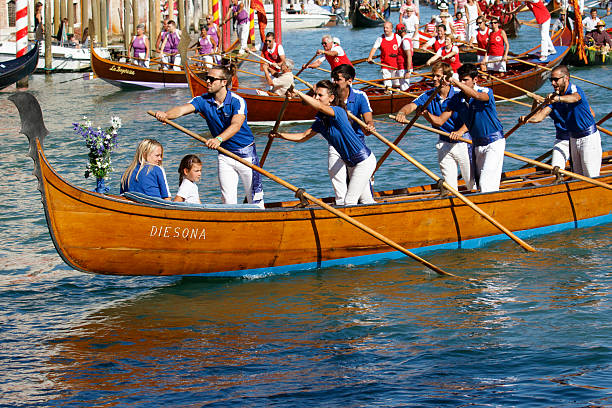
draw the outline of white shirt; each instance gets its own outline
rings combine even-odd
[[[181,197],[188,203],[201,204],[200,197],[199,198],[198,188],[196,184],[186,178],[184,178],[178,190],[177,195]]]
[[[385,40],[390,41],[391,41],[394,37],[398,45],[399,44],[402,42],[401,37],[397,34],[393,34],[390,36],[385,36]],[[382,37],[381,36],[377,37],[377,38],[373,48],[376,49],[380,48],[380,47],[382,43]]]
[[[337,56],[342,56],[346,54],[340,45],[334,45],[331,49],[330,51],[334,51],[338,52]],[[317,61],[319,61],[324,62],[326,59],[324,54],[323,56],[317,59]]]
[[[583,19],[583,25],[586,32],[592,31],[592,30],[596,29],[596,25],[600,20],[598,16],[594,19],[591,18],[591,16],[589,16]]]
[[[401,22],[405,25],[407,34],[409,34],[412,38],[412,36],[416,30],[417,32],[419,25],[419,18],[413,13],[410,17],[404,16]]]

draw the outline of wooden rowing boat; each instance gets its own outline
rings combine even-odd
[[[10,96],[20,112],[23,133],[27,135],[50,234],[57,251],[67,264],[80,271],[114,275],[154,275],[249,276],[336,265],[361,264],[383,259],[394,259],[402,256],[368,234],[351,226],[323,209],[308,205],[302,207],[298,201],[268,203],[265,210],[241,206],[196,207],[168,202],[147,204],[132,201],[120,196],[97,194],[68,183],[52,168],[43,151],[43,141],[46,133],[39,104],[31,94],[23,92]],[[489,193],[469,193],[470,200],[522,237],[612,222],[612,191],[583,181],[557,180],[548,173],[532,168],[513,171],[503,174],[501,191]],[[475,248],[507,237],[456,198],[441,195],[435,184],[375,193],[377,204],[339,207],[346,214],[378,230],[405,247],[417,252],[436,249]],[[612,153],[604,154],[601,182],[612,183]]]
[[[575,41],[563,62],[565,64],[580,67],[587,66],[612,65],[612,51],[608,51],[607,53],[602,53],[600,49],[594,46],[585,46],[584,49],[588,62],[588,63],[581,59],[578,52],[578,45]],[[612,27],[607,29],[608,34],[612,35]]]
[[[15,83],[25,77],[33,73],[36,68],[38,62],[40,42],[38,40],[33,48],[21,57],[6,61],[0,63],[0,89],[6,88],[8,86]]]
[[[274,122],[284,101],[284,96],[274,95],[264,91],[252,88],[238,87],[234,91],[246,100],[248,111],[247,116],[249,123],[258,122]],[[549,71],[539,67],[514,62],[508,64],[508,72],[500,77],[506,82],[531,92],[537,91],[549,76]],[[398,93],[387,94],[384,89],[378,88],[370,85],[362,89],[367,93],[374,116],[396,112],[406,104],[414,100],[414,96]],[[560,64],[568,50],[568,46],[571,42],[571,30],[565,30],[554,36],[553,41],[558,51],[551,60],[541,63],[537,59],[538,46],[522,54],[526,60],[551,68]],[[301,99],[296,97],[289,100],[283,119],[285,121],[302,121],[313,120],[316,112],[302,103]],[[494,79],[482,78],[478,84],[492,88],[494,94],[507,98],[521,97],[525,94],[516,88]],[[187,73],[190,89],[193,96],[202,95],[206,90],[206,83],[191,71],[188,66]],[[414,95],[418,95],[431,88],[433,83],[428,80],[421,80],[410,85],[408,92]]]

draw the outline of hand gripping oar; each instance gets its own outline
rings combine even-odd
[[[550,170],[555,170],[562,174],[602,187],[612,190],[612,185],[600,181],[592,178],[568,171],[564,169],[554,167],[551,165],[531,159],[512,153],[505,151],[504,155],[533,165],[539,167]],[[434,133],[448,137],[450,134],[446,132],[427,126],[415,123],[414,126]],[[471,140],[460,137],[460,138],[456,140],[472,144]]]
[[[446,275],[461,278],[453,274],[445,271],[404,248],[395,242],[349,216],[343,212],[329,205],[307,193],[304,189],[298,188],[258,166],[254,165],[249,161],[219,146],[216,150],[234,159],[287,188],[296,193],[297,198],[304,197],[317,205],[365,232],[386,244],[423,264],[440,275]],[[199,141],[206,143],[207,139],[193,132],[170,120],[163,121]],[[154,111],[147,111],[151,116],[155,116]]]
[[[286,92],[284,101],[280,111],[279,112],[277,119],[271,133],[275,133],[277,132],[289,102],[290,94],[295,86],[291,85]],[[260,167],[263,167],[264,164],[270,149],[273,142],[274,138],[269,136],[268,141],[266,145],[260,160]]]
[[[525,120],[524,122],[520,122],[515,125],[509,131],[504,134],[504,138],[507,138],[513,133],[520,127],[524,124],[532,117],[542,109],[551,103],[546,97],[543,102],[536,106],[529,114],[525,116]]]
[[[417,108],[413,117],[397,138],[393,141],[393,145],[398,145],[401,141],[405,135],[426,108],[431,102],[438,94],[440,90],[441,85],[434,90],[425,103]],[[377,162],[376,167],[373,174],[377,171],[385,160],[386,160],[393,150],[393,148],[389,147]]]
[[[303,65],[301,69],[299,70],[297,74],[295,74],[295,77],[299,76],[307,67],[318,55],[319,54],[315,54],[307,63]]]
[[[525,93],[527,96],[533,99],[537,99],[537,95],[531,92],[520,87],[509,82],[496,77],[491,74],[491,73],[478,70],[479,73],[487,76],[491,79],[497,80],[498,81],[506,85]]]
[[[389,141],[377,132],[372,132],[378,139],[397,152],[435,181],[440,184],[450,192],[504,233],[527,251],[535,252],[537,250],[522,240],[501,224],[473,203],[462,194],[428,169],[394,144]],[[365,123],[351,113],[347,111],[348,116],[362,127],[366,127]],[[415,121],[413,125],[417,125]]]

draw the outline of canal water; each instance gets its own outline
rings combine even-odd
[[[606,225],[543,236],[528,240],[540,251],[527,254],[511,242],[496,243],[481,249],[430,252],[425,257],[443,268],[480,281],[474,284],[436,277],[409,259],[245,279],[215,279],[94,276],[74,271],[60,259],[50,239],[27,148],[13,104],[7,99],[16,89],[0,91],[2,149],[0,153],[0,343],[0,406],[222,406],[434,406],[561,406],[566,407],[611,406],[612,320],[611,308],[612,226]],[[86,116],[96,125],[107,126],[112,114],[123,119],[110,184],[114,193],[140,138],[157,137],[165,146],[164,164],[173,193],[178,185],[176,169],[183,154],[198,153],[205,163],[200,189],[203,201],[220,202],[215,155],[177,131],[153,120],[145,111],[167,108],[190,100],[188,89],[124,92],[100,80],[83,81],[78,74],[56,74],[49,77],[37,75],[30,80],[30,91],[40,100],[49,133],[44,148],[51,165],[68,181],[93,190],[95,182],[83,178],[88,153],[70,125]],[[320,137],[303,144],[275,141],[266,164],[267,169],[319,197],[333,194],[326,172],[326,144]],[[285,49],[299,66],[311,57],[324,33],[339,37],[351,59],[365,56],[382,28],[354,30],[347,26],[284,33]],[[508,140],[507,150],[534,158],[551,148],[554,132],[551,120],[523,127]],[[379,190],[428,182],[427,177],[393,154],[377,174],[375,187]],[[437,170],[434,135],[414,129],[400,146],[428,167]],[[610,111],[610,90],[576,81],[585,91],[598,119]],[[497,107],[504,127],[508,130],[528,108],[504,102]],[[538,43],[537,29],[522,26],[519,38],[511,41],[512,51],[522,51]],[[609,85],[610,67],[574,69],[576,75]],[[265,180],[267,201],[291,199],[291,192]],[[178,122],[198,132],[206,132],[203,119],[193,115]],[[381,122],[376,125],[383,134],[394,138],[402,127]],[[359,77],[377,78],[376,68],[365,64],[357,67]],[[269,128],[257,127],[257,146],[261,155]],[[310,83],[325,77],[310,70],[302,75]],[[373,151],[380,157],[385,147],[369,139]],[[612,149],[612,138],[602,134],[604,151]],[[523,164],[506,159],[505,170],[516,169]],[[287,131],[304,130],[305,123],[283,127]],[[241,76],[241,82],[256,85],[258,80]],[[96,225],[91,225],[91,239],[95,241]],[[538,93],[551,92],[549,82]],[[424,22],[432,11],[423,8]]]

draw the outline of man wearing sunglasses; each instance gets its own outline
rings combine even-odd
[[[275,64],[279,67],[285,62],[286,58],[284,49],[282,45],[275,42],[275,34],[272,32],[267,32],[264,43],[262,44],[262,48],[261,55],[267,60]],[[275,66],[270,66],[271,71],[274,73],[279,73],[279,70]]]
[[[570,73],[566,66],[557,66],[551,73],[550,79],[554,92],[548,95],[546,99],[541,98],[536,102],[541,103],[546,101],[551,103],[526,121],[524,116],[519,117],[519,123],[539,123],[547,116],[552,117],[556,130],[556,139],[553,151],[553,158],[552,165],[564,169],[567,160],[571,157],[573,171],[589,177],[597,177],[600,173],[602,150],[600,133],[597,129],[592,110],[589,105],[585,94],[581,88],[570,82]]]
[[[444,112],[439,116],[430,115],[431,123],[440,128],[456,111],[463,125],[457,130],[450,133],[449,138],[456,141],[468,131],[473,141],[474,169],[474,175],[481,192],[491,192],[498,191],[503,167],[504,150],[506,144],[501,123],[498,118],[493,92],[490,88],[481,87],[476,84],[476,79],[478,75],[478,68],[473,64],[466,63],[458,69],[459,80],[452,77],[447,81],[458,88],[460,92],[455,93],[451,98]]]
[[[196,112],[204,116],[210,132],[213,137],[207,140],[206,146],[211,149],[216,149],[220,146],[256,165],[259,163],[255,147],[253,134],[247,123],[247,109],[245,100],[238,95],[228,90],[233,74],[227,67],[216,67],[209,70],[206,80],[208,87],[208,93],[194,98],[187,104],[174,107],[166,111],[157,111],[154,116],[162,122]],[[238,181],[241,180],[245,189],[247,201],[256,204],[262,208],[264,207],[262,182],[260,174],[247,166],[226,155],[219,153],[218,158],[218,177],[224,204],[237,204],[237,197]]]
[[[353,66],[343,49],[340,45],[335,45],[331,36],[329,34],[322,37],[321,45],[324,48],[317,50],[316,54],[322,56],[307,66],[303,66],[303,68],[317,68],[321,65],[323,61],[327,60],[332,70],[340,65],[347,64]]]

